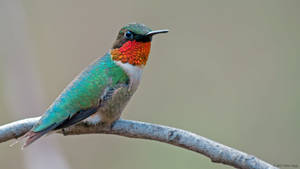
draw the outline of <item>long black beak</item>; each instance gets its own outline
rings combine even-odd
[[[165,33],[167,33],[169,31],[165,29],[163,30],[159,30],[151,31],[146,34],[148,36],[152,36],[156,34]]]

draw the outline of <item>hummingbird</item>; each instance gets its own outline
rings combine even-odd
[[[135,23],[130,23],[121,28],[111,49],[103,56],[98,58],[86,68],[69,84],[47,109],[41,117],[38,123],[28,132],[23,137],[25,140],[23,147],[26,147],[44,135],[52,131],[65,128],[75,124],[83,120],[93,124],[101,123],[105,126],[111,126],[115,121],[119,119],[123,110],[139,86],[143,70],[147,62],[150,51],[153,34],[168,33],[168,30],[153,30],[143,24]]]

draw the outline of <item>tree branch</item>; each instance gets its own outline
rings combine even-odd
[[[114,124],[110,130],[100,125],[94,125],[83,122],[56,132],[66,135],[93,134],[98,133],[109,134],[113,134],[132,138],[136,138],[154,140],[178,146],[204,155],[210,158],[212,162],[221,163],[243,169],[274,169],[277,168],[253,156],[229,147],[195,134],[187,131],[166,126],[142,122],[127,120],[123,120],[119,119]],[[17,138],[23,135],[32,128],[33,125],[37,123],[40,117],[30,118],[14,122],[1,126],[0,127],[0,143],[15,138]]]

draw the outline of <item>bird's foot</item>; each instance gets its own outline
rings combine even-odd
[[[111,131],[113,128],[117,120],[116,120],[112,122],[107,122],[101,121],[98,123],[104,130]]]

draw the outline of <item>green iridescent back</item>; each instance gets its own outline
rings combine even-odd
[[[75,80],[70,83],[67,87],[48,109],[40,121],[33,129],[34,132],[38,132],[43,130],[56,123],[62,122],[81,110],[86,110],[97,106],[100,98],[102,94],[107,86],[114,87],[115,85],[128,83],[129,79],[128,75],[124,72],[122,68],[115,64],[113,60],[112,61],[111,56],[108,52],[106,55],[98,59],[93,63],[86,68]]]

